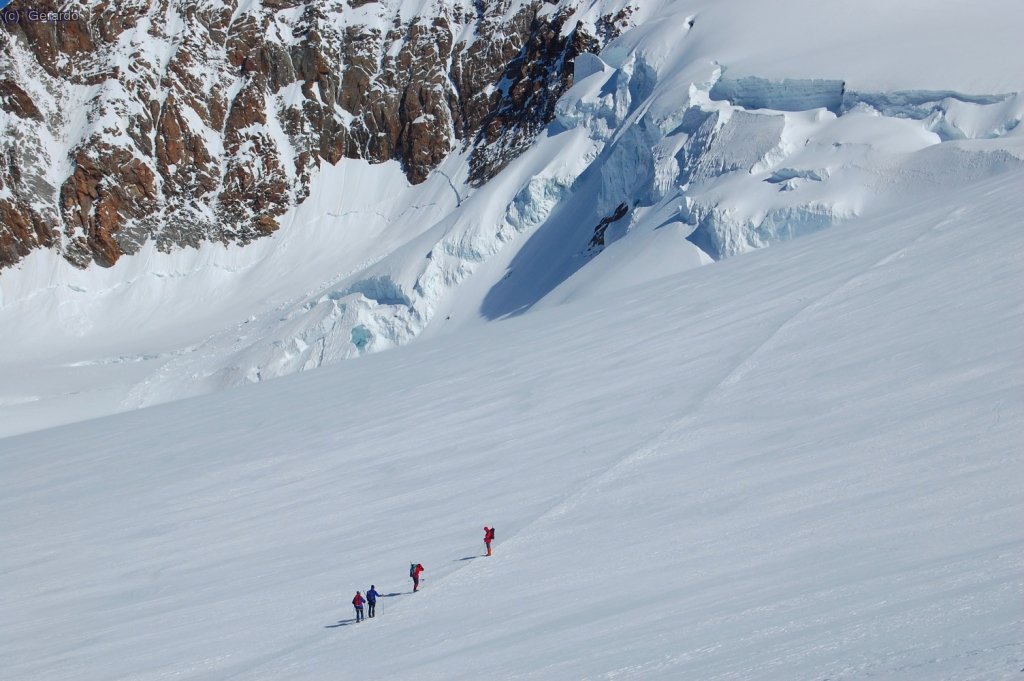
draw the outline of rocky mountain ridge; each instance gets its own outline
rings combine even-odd
[[[436,0],[415,12],[400,2],[267,0],[222,2],[159,0],[155,2],[71,3],[75,19],[52,23],[30,21],[24,13],[0,32],[0,154],[0,267],[13,265],[34,248],[54,248],[75,266],[110,265],[152,239],[164,250],[211,241],[246,243],[277,230],[279,217],[308,195],[310,179],[321,161],[333,164],[345,158],[400,162],[410,183],[419,183],[454,148],[471,149],[472,183],[483,184],[522,151],[554,115],[554,104],[572,83],[573,58],[584,52],[596,52],[628,23],[628,8],[585,25],[575,18],[576,2]],[[67,9],[55,2],[41,2],[39,10]]]

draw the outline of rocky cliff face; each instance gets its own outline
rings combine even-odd
[[[555,100],[571,85],[573,59],[582,52],[595,52],[628,21],[628,11],[606,17],[589,31],[575,19],[573,2],[437,0],[415,13],[399,2],[268,0],[220,2],[193,0],[124,1],[74,4],[61,22],[40,22],[22,12],[0,32],[0,267],[11,265],[35,248],[56,248],[76,266],[110,265],[151,239],[164,249],[212,240],[246,243],[277,230],[279,217],[307,195],[311,176],[322,160],[333,164],[344,158],[400,162],[410,182],[419,183],[451,150],[466,149],[471,152],[472,182],[482,184],[512,160],[553,117]],[[58,2],[38,2],[33,8],[57,11]]]

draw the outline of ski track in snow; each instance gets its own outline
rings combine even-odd
[[[639,448],[583,482],[565,498],[515,533],[508,542],[503,542],[503,553],[519,541],[528,542],[532,531],[542,532],[545,524],[555,522],[589,496],[598,493],[625,472],[642,465],[645,460],[663,453],[673,443],[679,440],[693,420],[694,414],[721,393],[739,384],[746,373],[757,365],[756,358],[770,352],[770,347],[786,333],[796,329],[801,318],[818,310],[825,310],[830,303],[890,262],[904,257],[913,246],[953,222],[966,211],[958,207],[950,216],[935,224],[928,224],[894,252],[879,259],[794,311],[759,342],[748,350],[721,378],[706,389],[685,409],[684,413]]]
[[[756,359],[761,355],[769,352],[770,348],[797,325],[803,316],[824,309],[832,302],[873,274],[875,270],[904,257],[911,248],[931,234],[939,231],[965,212],[963,208],[954,211],[951,216],[934,225],[928,225],[916,236],[910,242],[878,260],[863,270],[853,275],[831,290],[812,300],[798,309],[769,334],[762,342],[752,349],[742,361],[711,390],[713,391],[729,388],[740,382],[745,374],[756,366]]]

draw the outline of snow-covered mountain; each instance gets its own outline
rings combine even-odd
[[[0,271],[0,327],[5,331],[0,432],[14,432],[272,378],[583,296],[598,296],[943,192],[1021,167],[1024,64],[1013,3],[990,0],[969,7],[880,2],[844,9],[817,2],[578,2],[281,2],[201,3],[179,0],[156,3],[73,4],[77,19],[46,26],[22,17],[0,31],[0,124],[6,164],[0,171],[0,241],[8,268]]]
[[[423,679],[773,679],[1012,680],[1024,666],[1024,523],[1022,322],[1024,173],[1018,171],[898,210],[609,296],[597,296],[279,380],[0,440],[0,586],[3,677],[12,681]],[[377,618],[354,625],[350,600],[373,584],[384,595]],[[495,556],[481,557],[484,524],[498,528]],[[409,561],[426,566],[421,593],[410,594]]]
[[[1019,679],[1023,665],[1024,360],[1024,192],[1024,8],[1009,0],[832,3],[818,0],[505,0],[14,2],[0,12],[0,596],[0,677],[14,681],[379,679]],[[373,583],[382,594],[379,617],[356,626],[347,619],[352,595]],[[422,593],[406,593],[409,561],[427,566]],[[497,526],[496,556],[479,557],[482,525]],[[40,23],[30,11],[61,9],[66,19]]]

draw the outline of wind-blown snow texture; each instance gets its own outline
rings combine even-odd
[[[172,0],[155,10],[133,5],[140,26],[109,53],[116,79],[82,61],[86,79],[63,91],[7,26],[0,64],[0,151],[6,159],[0,207],[28,206],[42,221],[3,224],[0,248],[11,253],[10,234],[35,248],[0,273],[0,580],[2,677],[19,680],[384,678],[1018,679],[1024,666],[1024,474],[1023,264],[1024,170],[1024,12],[1006,0],[836,3],[749,0],[504,2],[491,17],[473,2],[404,1],[298,8],[247,0],[200,13],[207,23],[267,20],[277,33],[263,37],[257,21],[243,31],[255,44],[286,45],[302,69],[335,52],[337,72],[304,71],[337,83],[343,106],[267,61],[234,69],[246,50],[199,55],[184,21],[199,4]],[[113,267],[77,269],[62,257],[88,230],[49,234],[44,226],[78,210],[127,223],[124,244],[97,243]],[[515,81],[430,60],[439,19],[455,46],[491,45],[522,57]],[[397,128],[395,66],[410,57],[421,112]],[[171,70],[222,103],[240,100],[233,123],[205,123],[184,79],[163,81]],[[348,626],[350,596],[374,583],[385,596],[375,621]],[[159,132],[134,129],[118,111],[145,117],[146,82],[160,90]],[[253,169],[261,189],[228,206],[211,198]],[[536,85],[537,116],[517,123],[503,106]],[[410,595],[404,567],[413,559],[427,566],[424,592]],[[596,36],[595,53],[560,59],[571,36]],[[118,169],[115,179],[78,152],[93,142]],[[478,558],[483,524],[498,526],[496,556]],[[373,73],[375,103],[359,111],[361,67]],[[309,50],[296,28],[310,20],[329,37]],[[219,215],[269,220],[260,239]],[[158,163],[131,150],[152,132]],[[516,20],[516,41],[482,33]],[[373,46],[347,40],[368,28]],[[173,194],[204,199],[176,207]]]
[[[52,251],[37,249],[0,274],[0,618],[2,677],[18,681],[381,679],[1018,679],[1024,666],[1024,467],[1023,260],[1024,54],[1019,35],[1024,15],[1015,2],[881,2],[604,0],[539,6],[535,13],[563,13],[559,29],[601,36],[602,50],[575,58],[572,83],[530,135],[500,142],[494,179],[481,184],[474,148],[453,146],[418,169],[379,157],[296,163],[302,147],[275,118],[243,128],[286,162],[262,178],[284,188],[277,231],[246,246],[203,243],[168,251],[150,238],[109,268],[76,269]],[[123,131],[112,107],[93,121],[70,101],[103,87],[105,103],[121,101],[114,80],[70,90],[67,110],[28,107],[47,86],[19,47],[0,57],[4,155],[41,160],[0,191],[0,205],[31,186],[57,188],[76,170],[65,144],[92,124]],[[378,21],[382,32],[430,22],[436,7],[462,8],[459,38],[474,39],[471,3],[390,1],[330,7],[347,29]],[[350,598],[373,583],[384,596],[374,621],[350,624]],[[294,25],[298,9],[244,0],[236,14],[272,13],[277,29]],[[139,44],[153,66],[166,65],[175,45],[146,38]],[[298,80],[265,102],[286,108],[301,101]],[[482,525],[497,526],[496,556],[480,558]],[[409,594],[408,562],[426,565],[423,593]],[[25,135],[39,117],[63,121],[56,134]],[[171,1],[167,36],[185,31]],[[223,96],[232,102],[243,82],[230,73]],[[331,113],[348,130],[364,112]],[[130,177],[146,179],[143,164],[119,165]],[[204,130],[183,108],[176,126]],[[203,134],[204,145],[220,159],[217,136]],[[191,182],[186,166],[164,170]]]
[[[281,380],[0,441],[0,598],[4,603],[0,655],[8,679],[480,679],[1017,679],[1024,664],[1023,499],[1024,374],[1020,357],[1023,173],[1017,171],[928,201],[609,296],[598,296]],[[376,619],[351,625],[351,595],[373,583],[384,595]],[[412,596],[406,572],[410,560],[426,566],[424,589]],[[494,558],[480,558],[483,524],[499,530]]]
[[[245,247],[207,244],[164,253],[150,240],[108,269],[77,270],[48,251],[32,251],[17,268],[0,272],[0,322],[7,350],[0,360],[0,433],[19,432],[264,380],[405,344],[415,338],[447,334],[565,300],[598,295],[850,221],[1022,167],[1024,55],[1016,28],[1024,18],[1016,4],[993,0],[970,4],[868,2],[849,9],[819,2],[651,2],[633,3],[599,55],[582,54],[575,60],[573,85],[553,108],[554,119],[501,173],[480,187],[472,180],[472,150],[455,148],[422,183],[411,186],[399,164],[346,159],[309,168],[309,197],[280,217],[280,230]],[[562,3],[539,12],[572,12],[561,26],[602,34],[601,19],[626,7],[611,1],[586,4]],[[433,4],[386,3],[379,10],[413,22]],[[346,16],[357,23],[378,16],[363,7]],[[278,134],[274,148],[288,147]]]

